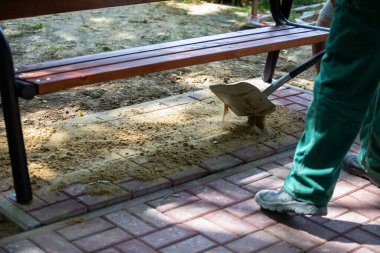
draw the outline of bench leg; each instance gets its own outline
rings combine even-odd
[[[263,81],[268,82],[272,82],[272,80],[279,55],[280,51],[271,51],[273,52],[269,52],[267,57],[263,75]],[[283,15],[287,18],[289,17],[293,0],[283,0],[281,3],[281,8]]]
[[[7,137],[13,177],[16,199],[18,203],[23,204],[29,203],[32,199],[32,193],[29,176],[24,142],[17,94],[16,87],[13,62],[11,52],[5,35],[0,27],[0,89],[2,105]]]

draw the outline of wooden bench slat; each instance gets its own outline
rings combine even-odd
[[[191,43],[189,44],[181,43],[181,46],[165,47],[161,49],[156,47],[152,50],[143,50],[142,52],[112,57],[108,57],[101,59],[76,63],[70,65],[66,65],[29,72],[24,72],[17,75],[17,78],[22,79],[28,79],[31,75],[35,78],[42,78],[46,76],[73,71],[78,71],[82,69],[91,68],[108,65],[148,58],[181,53],[215,47],[219,47],[236,44],[277,37],[290,35],[300,33],[304,33],[311,30],[303,28],[299,28],[297,29],[282,30],[269,33],[263,33],[251,35],[228,38],[218,40],[206,41],[195,44]]]
[[[139,53],[147,51],[157,50],[161,50],[165,48],[201,43],[211,41],[244,36],[265,33],[271,33],[277,31],[281,31],[285,30],[296,29],[297,28],[286,26],[279,26],[275,27],[269,27],[254,29],[245,30],[234,32],[213,35],[207,36],[163,43],[144,46],[119,50],[76,57],[59,60],[28,65],[28,66],[17,67],[15,73],[30,72],[39,70],[49,68],[66,65],[71,65],[77,63],[91,61],[101,59],[116,57],[130,54]]]
[[[328,33],[321,31],[311,31],[305,33],[279,37],[237,44],[211,48],[201,50],[186,52],[178,54],[159,57],[155,57],[116,64],[85,69],[77,71],[62,73],[49,76],[43,79],[33,78],[26,80],[37,85],[39,95],[62,89],[99,82],[150,73],[182,67],[200,64],[209,63],[209,62],[241,57],[270,51],[274,51],[283,49],[321,42],[326,40]]]
[[[32,0],[2,0],[0,7],[0,20],[13,19],[37,16],[44,15],[77,11],[121,6],[128,5],[163,1],[161,0],[63,0],[65,1],[59,0],[54,1],[50,0],[40,0],[36,1]]]

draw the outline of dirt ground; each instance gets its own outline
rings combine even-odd
[[[30,101],[21,101],[22,118],[27,144],[33,188],[50,187],[60,188],[81,178],[88,182],[99,180],[99,177],[94,178],[94,169],[102,179],[114,181],[121,177],[120,172],[116,177],[110,169],[97,170],[96,167],[87,166],[89,162],[98,159],[104,159],[107,154],[116,153],[135,163],[134,159],[145,159],[152,164],[146,167],[155,168],[142,171],[130,169],[126,171],[126,175],[145,180],[153,179],[182,168],[174,165],[183,160],[181,153],[173,154],[173,150],[182,149],[186,151],[186,161],[184,165],[189,165],[221,151],[238,145],[242,146],[247,136],[261,141],[269,138],[276,139],[284,128],[301,117],[295,113],[289,112],[284,108],[280,108],[268,120],[272,128],[264,133],[252,128],[247,127],[244,120],[231,114],[226,122],[221,122],[222,104],[214,98],[208,98],[208,103],[196,103],[190,108],[185,108],[185,114],[168,110],[165,120],[153,113],[148,117],[140,111],[135,110],[119,116],[127,120],[122,124],[115,122],[84,125],[52,126],[51,123],[130,105],[206,88],[211,84],[241,81],[261,76],[265,61],[266,55],[262,54],[243,58],[184,68],[72,89],[42,96]],[[60,14],[35,18],[8,21],[0,23],[9,38],[14,57],[15,67],[38,62],[169,41],[239,30],[246,24],[249,15],[240,8],[204,3],[163,2],[65,14]],[[276,77],[286,73],[291,67],[310,56],[310,47],[302,47],[295,49],[283,50],[276,72]],[[3,121],[0,120],[0,193],[12,188]],[[304,88],[311,89],[314,77],[314,70],[309,70],[289,83]],[[126,165],[116,161],[109,166],[117,168]],[[153,165],[165,161],[165,169]]]

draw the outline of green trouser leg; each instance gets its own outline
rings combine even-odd
[[[359,162],[362,166],[369,174],[370,177],[373,178],[380,179],[380,88],[379,86],[374,96],[369,110],[368,111],[360,131],[360,142],[361,150],[358,159]]]
[[[370,106],[373,106],[375,110],[379,111],[379,104],[374,104],[374,95],[379,86],[380,74],[380,1],[362,0],[338,0],[330,34],[326,46],[326,53],[322,59],[320,75],[317,77],[314,88],[314,99],[308,109],[305,130],[298,144],[294,158],[293,167],[283,186],[283,190],[298,200],[319,205],[327,205],[331,197],[339,175],[342,161],[357,135],[366,115],[370,114]],[[379,125],[378,118],[369,127]]]

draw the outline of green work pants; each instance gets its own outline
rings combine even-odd
[[[336,12],[334,16],[330,33],[326,46],[326,53],[322,60],[320,73],[315,81],[314,92],[314,98],[307,111],[305,130],[299,142],[295,153],[293,167],[283,186],[283,190],[297,200],[324,206],[329,202],[339,176],[341,164],[344,157],[361,129],[361,148],[360,161],[370,175],[380,179],[380,87],[380,1],[366,0],[338,0]]]

